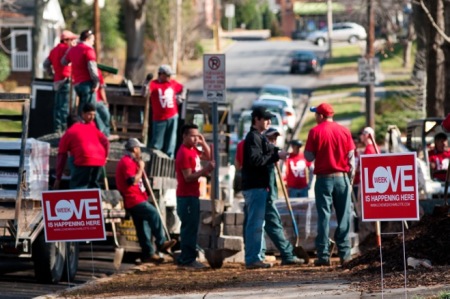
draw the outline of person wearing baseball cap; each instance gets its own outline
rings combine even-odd
[[[156,149],[166,153],[169,157],[173,158],[175,154],[176,141],[178,121],[178,104],[180,104],[184,93],[184,89],[183,85],[171,77],[175,73],[169,65],[164,64],[158,67],[158,77],[149,83],[150,101],[152,113],[152,121],[151,130],[149,130],[149,142],[148,147],[152,149]]]
[[[269,189],[269,195],[266,202],[266,206],[264,216],[265,221],[264,230],[273,243],[279,251],[282,259],[281,265],[302,265],[305,261],[296,257],[293,253],[293,246],[285,237],[281,218],[275,203],[278,198],[278,192],[275,167],[275,163],[268,166],[270,172]],[[281,134],[277,129],[270,127],[263,133],[272,147],[276,148],[277,139]],[[265,257],[265,243],[263,243],[262,256]]]
[[[155,240],[156,246],[159,252],[165,252],[176,244],[176,240],[167,240],[164,233],[162,221],[157,210],[149,201],[148,191],[143,183],[145,168],[145,163],[142,158],[142,153],[141,149],[146,146],[135,138],[129,138],[124,145],[125,153],[117,165],[115,178],[117,188],[121,194],[124,200],[125,209],[129,212],[133,220],[136,230],[137,237],[141,248],[141,263],[154,263],[158,264],[163,262],[164,258],[157,254],[151,239],[153,234]],[[151,234],[147,234],[148,229]]]
[[[337,227],[334,235],[338,250],[341,264],[348,262],[351,258],[351,247],[349,238],[351,215],[351,189],[350,178],[353,177],[355,165],[354,156],[355,145],[351,133],[349,129],[333,121],[334,111],[333,107],[327,103],[323,103],[318,106],[310,108],[310,111],[315,113],[315,118],[317,125],[309,131],[304,153],[306,160],[311,162],[315,161],[314,175],[316,175],[315,192],[315,200],[318,217],[317,236],[315,242],[318,258],[313,262],[317,266],[330,266],[329,239],[329,223],[333,205],[336,212],[337,222]]]
[[[428,158],[430,163],[430,167],[432,178],[439,181],[445,181],[446,177],[447,170],[449,166],[450,158],[450,151],[448,148],[448,137],[446,133],[441,132],[434,135],[434,148],[428,151]]]
[[[270,121],[273,116],[265,107],[259,106],[253,108],[252,115],[252,121],[250,131],[247,133],[244,144],[244,154],[242,172],[242,188],[245,201],[245,206],[244,213],[246,221],[244,230],[245,254],[245,262],[247,269],[271,268],[271,263],[264,263],[264,249],[263,247],[264,235],[265,212],[270,198],[270,177],[274,164],[281,159],[286,159],[288,153],[270,144],[262,133],[269,128]],[[287,257],[283,257],[283,261],[290,262]]]
[[[60,61],[70,47],[74,46],[74,42],[77,38],[77,35],[68,30],[63,30],[60,36],[60,43],[51,50],[48,57],[44,61],[43,66],[46,71],[46,73],[53,77],[53,84],[55,92],[53,110],[53,132],[64,132],[67,128],[67,120],[69,113],[70,87],[71,67],[70,65],[64,66]]]
[[[308,192],[312,178],[312,172],[313,170],[312,163],[306,160],[303,153],[299,151],[303,145],[302,141],[298,140],[291,140],[290,143],[292,150],[286,160],[285,167],[286,165],[286,183],[289,197],[293,198],[304,197],[308,197]]]

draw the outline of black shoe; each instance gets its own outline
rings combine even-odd
[[[265,263],[261,261],[258,261],[254,263],[246,266],[247,269],[262,269],[271,268],[272,266],[273,265],[269,263]]]
[[[322,259],[318,258],[320,259],[316,259],[314,262],[314,265],[317,266],[330,266],[331,264],[329,260]]]
[[[346,257],[348,258],[340,258],[340,264],[343,268],[344,267],[353,259],[350,257]]]
[[[282,266],[287,265],[301,265],[305,264],[305,260],[304,259],[296,258],[298,257],[294,257],[291,259],[287,260],[283,260],[281,263]]]

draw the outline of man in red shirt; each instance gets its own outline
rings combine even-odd
[[[68,49],[74,45],[74,41],[77,39],[77,35],[65,29],[60,36],[60,43],[51,50],[43,65],[47,73],[53,77],[55,94],[53,112],[53,126],[54,132],[64,132],[67,128],[67,119],[69,112],[70,79],[71,73],[71,66],[69,65],[65,66],[61,64],[61,59],[66,53]]]
[[[197,125],[188,124],[183,126],[182,131],[183,141],[177,153],[175,163],[177,183],[177,213],[181,221],[180,241],[181,253],[177,260],[178,266],[187,268],[198,269],[205,268],[205,265],[196,261],[197,254],[196,250],[198,229],[200,218],[200,205],[199,200],[200,192],[199,177],[205,176],[213,170],[215,166],[215,162],[211,160],[211,151],[203,136],[199,133]],[[203,169],[199,160],[208,160],[207,165]],[[201,153],[196,147],[200,145],[202,149]]]
[[[286,168],[286,180],[288,191],[288,195],[293,198],[302,197],[308,197],[308,192],[310,184],[312,180],[312,163],[308,161],[304,158],[304,154],[300,152],[300,148],[302,147],[303,143],[299,140],[292,140],[290,143],[292,150],[285,162]]]
[[[164,258],[157,254],[152,244],[151,235],[155,237],[155,242],[159,251],[163,252],[177,244],[175,240],[166,240],[161,219],[156,208],[148,202],[148,196],[142,180],[143,174],[145,170],[145,163],[142,158],[141,152],[141,148],[146,146],[134,138],[130,138],[125,145],[126,152],[119,162],[116,169],[116,184],[117,188],[123,197],[126,210],[131,214],[140,246],[141,246],[141,259],[142,263],[160,263],[164,261]],[[147,226],[151,233],[146,233]]]
[[[158,78],[151,81],[149,85],[150,95],[150,101],[152,112],[152,127],[149,146],[148,148],[160,150],[167,154],[169,157],[173,158],[175,150],[178,121],[178,106],[177,95],[183,93],[183,85],[169,77],[174,74],[169,65],[161,65],[158,70]]]
[[[315,242],[318,259],[313,263],[317,266],[330,266],[329,239],[329,222],[333,205],[336,212],[337,223],[337,227],[334,235],[341,263],[342,264],[351,259],[351,249],[349,236],[351,216],[351,189],[349,177],[353,177],[354,169],[354,153],[355,147],[351,133],[347,128],[333,121],[334,109],[329,103],[323,103],[318,106],[309,108],[311,112],[315,112],[315,117],[317,124],[309,132],[304,154],[307,161],[315,161],[314,175],[316,175],[315,192],[315,202],[318,215],[317,236]]]
[[[99,82],[96,53],[93,47],[95,39],[94,33],[90,30],[85,30],[80,34],[79,43],[74,47],[70,48],[66,55],[61,60],[61,64],[66,65],[72,62],[72,77],[75,90],[79,98],[78,109],[78,115],[81,115],[82,108],[87,103],[91,103],[95,105],[96,101],[96,93],[99,86]]]
[[[359,155],[375,154],[377,153],[375,144],[373,144],[372,140],[370,137],[371,135],[374,140],[375,138],[374,130],[370,127],[365,127],[361,132],[360,136],[360,140],[365,146],[364,151]],[[359,158],[358,156],[355,165],[355,175],[353,179],[353,188],[356,198],[358,198],[359,189],[360,181],[360,177]]]
[[[82,115],[83,121],[73,124],[64,134],[59,143],[56,170],[56,179],[54,185],[54,189],[58,189],[64,168],[66,164],[69,151],[74,160],[74,166],[71,172],[70,189],[100,188],[99,180],[109,152],[109,144],[108,140],[104,134],[98,130],[94,123],[96,111],[94,104],[89,103],[83,106]]]
[[[449,166],[450,156],[450,150],[446,147],[448,147],[448,141],[447,134],[442,132],[435,135],[434,140],[435,145],[433,149],[428,152],[428,158],[430,163],[430,167],[431,173],[432,178],[441,181],[445,181],[446,177],[446,173]]]
[[[236,193],[241,191],[242,189],[242,170],[244,151],[243,153],[245,139],[242,139],[237,145],[236,147],[235,162],[234,164],[236,169],[234,181],[234,190]]]

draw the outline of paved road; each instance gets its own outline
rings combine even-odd
[[[256,98],[261,86],[265,84],[279,84],[291,86],[297,97],[301,94],[309,94],[316,84],[316,76],[312,75],[289,74],[290,55],[294,50],[307,49],[317,52],[321,56],[325,55],[324,48],[320,48],[306,41],[236,41],[226,52],[226,70],[227,100],[233,104],[233,111],[237,112],[243,109],[248,109]],[[200,77],[185,84],[190,90],[191,99],[200,100],[202,97],[203,78]]]
[[[33,264],[31,261],[14,259],[7,260],[3,259],[0,260],[0,289],[1,291],[0,298],[5,299],[32,298],[42,295],[54,293],[67,288],[81,285],[95,278],[108,276],[114,274],[116,271],[113,264],[114,251],[108,249],[113,247],[93,246],[94,254],[95,257],[93,257],[90,250],[90,246],[83,246],[83,250],[80,252],[79,267],[75,281],[69,283],[63,282],[55,285],[47,284],[37,284],[34,278]],[[134,266],[134,264],[129,262],[121,265],[120,271],[124,271]]]

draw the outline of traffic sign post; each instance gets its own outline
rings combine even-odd
[[[358,71],[359,85],[363,85],[378,84],[379,82],[378,77],[379,63],[379,59],[377,58],[365,59],[367,58],[359,58],[358,61]]]
[[[203,82],[204,98],[208,101],[226,101],[226,85],[225,58],[225,54],[205,54],[203,57]]]

